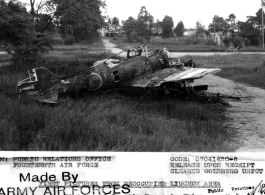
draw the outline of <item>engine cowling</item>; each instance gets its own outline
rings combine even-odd
[[[85,84],[88,89],[95,90],[99,89],[102,86],[103,82],[103,81],[100,75],[96,73],[92,73],[88,75],[85,78]]]

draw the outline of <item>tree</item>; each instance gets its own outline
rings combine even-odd
[[[262,9],[259,9],[257,13],[256,11],[256,20],[259,25],[262,26]],[[263,19],[265,22],[265,15],[263,11]]]
[[[171,17],[166,15],[163,20],[162,23],[163,21],[162,25],[163,31],[163,35],[166,37],[172,37],[173,35],[173,34],[172,30],[174,25],[173,18]]]
[[[175,33],[177,37],[178,35],[179,37],[183,36],[184,30],[184,25],[182,21],[180,21],[177,25],[175,29],[174,30]]]
[[[129,41],[130,42],[131,42],[135,39],[137,39],[139,41],[143,42],[144,39],[146,39],[150,41],[150,37],[152,33],[152,28],[154,25],[154,19],[152,15],[148,12],[145,6],[142,6],[138,15],[138,16],[137,20],[132,17],[130,17],[125,21],[123,23],[123,29]]]
[[[161,21],[158,19],[157,18],[155,25],[154,23],[155,29],[155,33],[153,33],[157,35],[155,36],[162,34],[162,21]]]
[[[238,23],[238,27],[240,31],[240,34],[249,35],[256,35],[260,34],[260,30],[262,27],[262,11],[260,8],[257,13],[256,11],[256,16],[247,16],[247,18],[248,18],[246,22],[239,21]],[[264,15],[264,22],[265,20],[265,13]]]
[[[234,27],[236,23],[235,24],[236,17],[233,13],[231,14],[230,14],[226,20],[227,24],[228,25],[230,29],[234,29]]]
[[[234,22],[236,18],[236,17],[233,13],[229,15],[229,20]]]
[[[53,23],[56,17],[55,16],[56,6],[58,5],[59,1],[60,0],[41,0],[36,2],[36,0],[29,0],[30,10],[29,12],[32,16],[32,21],[34,22],[37,29],[36,30],[40,33],[44,33],[47,31],[46,30],[50,32],[53,31],[55,25]]]
[[[220,17],[216,15],[215,15],[213,19],[213,21],[211,24],[210,22],[209,29],[211,32],[225,32],[223,31],[228,30],[228,26],[226,21],[222,18],[224,17]]]
[[[70,24],[73,29],[73,35],[76,41],[78,41],[81,39],[85,39],[89,41],[93,41],[98,38],[97,30],[101,28],[104,24],[104,19],[101,13],[100,8],[105,6],[105,3],[100,0],[81,0],[77,1],[73,0],[61,0],[58,4],[57,9],[55,14],[58,18],[60,26],[60,34],[64,37],[66,37],[66,29]]]
[[[5,45],[20,46],[21,42],[25,42],[28,38],[30,38],[33,30],[34,24],[33,24],[31,15],[27,13],[25,6],[21,3],[17,1],[9,1],[7,4],[6,2],[2,0],[0,3],[0,39]]]
[[[257,29],[260,29],[262,26],[262,9],[259,9],[257,13],[256,11],[256,16],[247,16],[248,20],[245,22],[252,24],[253,27]],[[265,15],[263,11],[263,19],[265,22]]]
[[[196,23],[196,35],[198,36],[202,36],[205,30],[203,25],[198,21]]]
[[[232,13],[233,14],[230,14],[226,20],[227,24],[227,30],[226,32],[230,31],[228,32],[232,33],[232,35],[234,38],[235,30],[238,29],[237,24],[235,21],[236,20],[236,16]]]
[[[35,30],[35,25],[33,20],[33,16],[26,11],[25,5],[16,0],[10,1],[7,3],[2,0],[0,2],[0,43],[2,42],[5,46],[6,51],[12,54],[17,65],[21,62],[27,62],[27,64],[35,64],[39,56],[39,52],[47,51],[47,48],[50,47],[49,42],[45,37],[45,36],[37,34]]]
[[[129,17],[128,19],[123,22],[123,29],[125,33],[125,34],[127,37],[129,42],[133,42],[134,37],[133,36],[136,31],[137,27],[137,22],[133,17]]]
[[[211,36],[210,32],[209,31],[209,30],[204,29],[204,34],[206,35],[208,42],[209,40],[209,39]]]
[[[116,17],[114,17],[112,21],[112,24],[118,26],[119,26],[119,19]]]
[[[238,23],[240,34],[247,35],[258,35],[260,34],[260,30],[254,27],[252,23],[248,22],[243,22],[239,21]]]
[[[34,16],[40,14],[41,14],[44,10],[46,14],[53,14],[55,12],[56,8],[55,9],[56,5],[60,2],[57,0],[41,0],[40,2],[36,2],[36,0],[29,0],[30,4],[30,9],[29,13]]]
[[[259,35],[263,33],[261,33],[262,23],[262,9],[259,9],[256,13],[256,15],[254,16],[247,16],[247,18],[248,18],[246,22],[238,21],[237,24],[237,28],[238,26],[240,36],[241,36],[248,39],[248,44],[255,45],[259,45]],[[265,20],[265,13],[264,15],[264,22]]]
[[[142,6],[138,15],[138,20],[141,20],[147,23],[148,23],[149,30],[150,29],[153,27],[154,23],[154,19],[152,15],[148,12],[145,6]]]
[[[150,36],[152,33],[152,28],[154,24],[154,19],[152,15],[148,12],[145,6],[142,6],[138,15],[137,22],[137,35],[143,40],[145,38],[149,40],[150,42]]]
[[[137,20],[137,36],[141,38],[141,39],[142,40],[138,39],[142,42],[144,38],[145,38],[149,39],[150,35],[148,27],[148,24],[142,20]]]
[[[49,32],[53,32],[55,27],[55,26],[51,21],[53,20],[51,16],[48,14],[38,14],[38,17],[34,20],[35,22],[35,30],[40,33],[44,33],[45,31]]]

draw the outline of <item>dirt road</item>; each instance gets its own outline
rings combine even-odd
[[[216,92],[226,94],[235,95],[239,95],[239,94],[243,97],[241,101],[237,102],[236,101],[228,100],[228,102],[231,106],[227,110],[226,114],[229,119],[226,124],[227,128],[234,133],[236,133],[235,139],[232,143],[227,141],[227,144],[232,144],[232,147],[236,147],[238,152],[247,152],[258,151],[260,152],[265,151],[265,90],[258,88],[236,83],[230,80],[222,78],[215,76],[207,76],[203,78],[196,80],[195,84],[209,84],[209,92]],[[218,54],[221,55],[228,55],[232,53],[173,53],[173,57],[179,57],[185,55],[204,55],[206,56]],[[117,49],[115,44],[109,43],[109,39],[105,39],[103,42],[107,50],[109,50],[114,53],[118,53],[123,50]],[[127,56],[124,51],[121,56]],[[246,54],[252,54],[251,52],[249,53],[243,53]]]
[[[229,144],[234,144],[235,147],[238,147],[237,151],[243,152],[258,151],[265,151],[265,90],[258,88],[233,82],[233,81],[215,76],[207,76],[201,79],[195,81],[196,84],[209,84],[209,92],[216,92],[225,94],[236,95],[240,95],[243,97],[240,102],[229,100],[227,100],[231,106],[227,110],[226,116],[230,119],[229,120],[226,125],[229,129],[237,134],[236,139],[233,143],[226,143]]]
[[[232,55],[236,53],[226,52],[228,53],[224,52],[171,52],[171,57],[173,58],[177,58],[182,57],[188,55],[208,56],[215,55]],[[124,57],[128,56],[127,55],[126,51],[120,50],[122,49],[117,48],[115,44],[109,42],[109,39],[102,39],[104,45],[106,49],[112,53],[116,54],[122,52],[119,56]],[[265,52],[238,52],[235,54],[265,54]]]

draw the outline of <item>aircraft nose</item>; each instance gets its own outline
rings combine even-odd
[[[90,90],[95,90],[99,89],[102,85],[103,82],[101,76],[99,74],[95,73],[92,73],[90,74],[85,77],[85,81],[87,88],[92,89]]]

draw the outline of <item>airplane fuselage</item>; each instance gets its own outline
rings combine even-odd
[[[143,56],[127,59],[118,63],[112,63],[112,60],[103,60],[86,71],[77,75],[69,77],[68,80],[72,86],[72,89],[76,91],[84,88],[93,91],[110,89],[111,88],[116,88],[128,81],[129,81],[140,75],[151,73],[160,70],[164,69],[170,66],[162,60],[158,53],[153,55],[147,58]]]
[[[146,56],[133,55],[124,60],[108,59],[97,61],[92,66],[85,70],[74,74],[59,78],[44,67],[38,67],[29,72],[29,76],[28,78],[18,82],[18,90],[19,94],[25,93],[29,95],[34,99],[41,102],[50,103],[56,103],[59,93],[65,93],[76,96],[76,97],[85,95],[88,92],[106,90],[116,88],[139,88],[147,90],[152,89],[165,91],[166,93],[171,91],[175,93],[187,88],[194,79],[197,79],[209,74],[213,74],[221,70],[219,69],[213,69],[193,68],[192,60],[188,61],[191,68],[185,68],[186,64],[177,62],[173,63],[169,56],[169,52],[165,49],[156,51],[148,55],[146,48]],[[197,88],[200,90],[207,90],[204,85],[202,88]],[[193,86],[190,87],[194,90]]]

